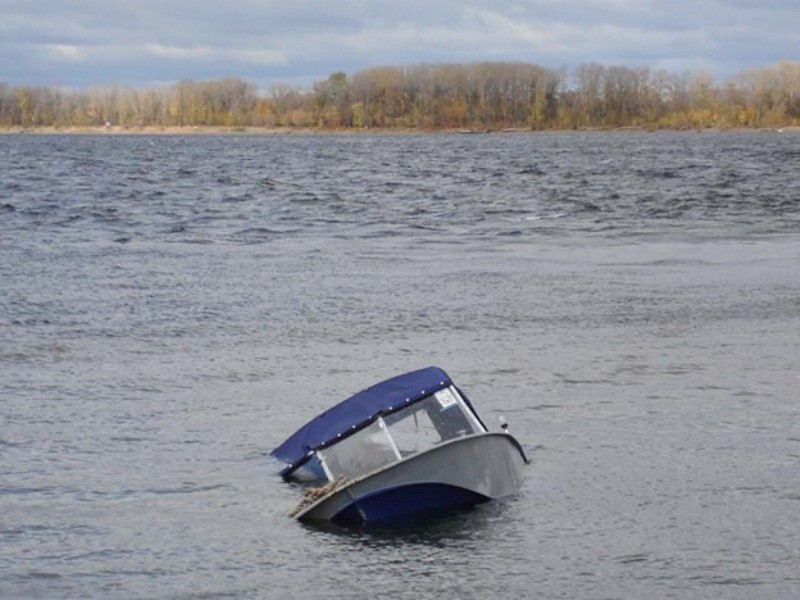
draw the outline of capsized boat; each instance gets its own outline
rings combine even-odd
[[[330,521],[341,524],[397,525],[418,517],[433,515],[516,494],[521,487],[523,466],[529,462],[520,443],[503,427],[502,432],[489,432],[469,400],[444,371],[434,366],[394,377],[361,391],[314,418],[272,451],[271,455],[287,464],[279,473],[286,481],[310,482],[303,499],[290,515],[301,521]]]

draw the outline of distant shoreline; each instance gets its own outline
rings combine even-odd
[[[487,134],[537,134],[560,133],[679,132],[800,132],[800,126],[791,126],[769,128],[759,127],[688,129],[666,128],[651,129],[643,127],[591,128],[569,129],[550,129],[536,130],[520,128],[488,130],[440,129],[405,129],[383,128],[344,129],[285,128],[250,126],[237,127],[233,126],[174,126],[162,127],[158,126],[136,127],[108,126],[30,127],[0,127],[0,135],[30,134],[35,135],[229,135],[365,135],[369,134],[386,135],[466,134],[476,135]]]

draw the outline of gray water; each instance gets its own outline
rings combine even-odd
[[[800,335],[800,133],[629,133],[457,136],[0,136],[0,598],[644,598],[800,598],[800,432],[798,402]],[[286,517],[300,494],[278,478],[268,452],[302,423],[333,403],[383,378],[431,364],[441,366],[461,385],[491,427],[502,413],[532,458],[521,495],[414,529],[395,531],[351,531],[303,526]]]

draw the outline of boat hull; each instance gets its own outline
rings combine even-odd
[[[511,435],[504,433],[482,433],[451,440],[349,482],[329,493],[295,515],[300,521],[331,521],[343,524],[363,523],[382,525],[401,525],[410,520],[474,505],[485,501],[512,496],[518,492],[522,483],[522,470],[527,461],[519,443]]]

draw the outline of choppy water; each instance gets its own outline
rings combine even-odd
[[[800,593],[800,182],[800,133],[653,134],[457,136],[0,137],[0,598],[321,598],[325,597],[502,598],[796,598]],[[418,529],[398,532],[342,532],[304,527],[285,517],[298,493],[275,477],[267,452],[300,424],[330,404],[382,378],[433,363],[447,369],[491,424],[503,413],[533,459],[521,496]]]

